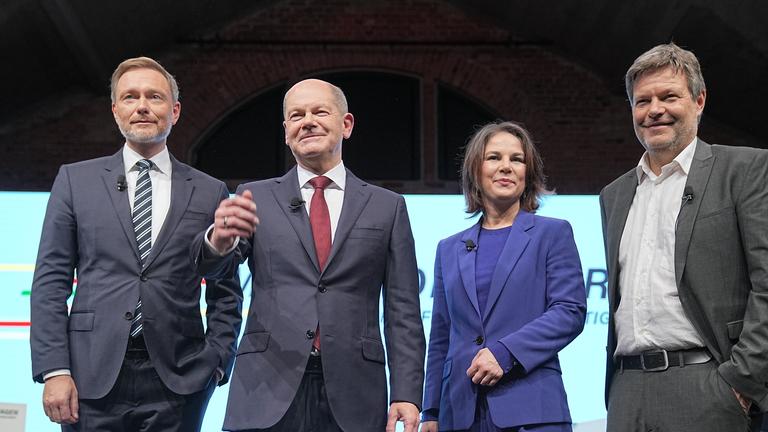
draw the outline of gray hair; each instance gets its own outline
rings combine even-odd
[[[696,98],[706,90],[705,84],[698,59],[692,52],[681,48],[673,43],[657,45],[641,55],[635,60],[626,73],[625,78],[626,91],[631,105],[633,101],[633,91],[635,82],[644,74],[665,68],[670,68],[677,73],[682,73],[686,77],[689,91],[692,97]]]

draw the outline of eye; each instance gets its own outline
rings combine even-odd
[[[320,110],[316,112],[315,115],[319,117],[324,117],[330,115],[330,112],[324,110]]]
[[[304,116],[302,114],[298,113],[291,113],[289,116],[289,121],[297,121],[301,120]]]
[[[488,154],[485,159],[491,161],[499,160],[500,159],[499,155],[495,154]]]

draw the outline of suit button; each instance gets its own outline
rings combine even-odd
[[[132,320],[133,318],[133,313],[131,312],[127,312],[124,314],[124,318],[127,320]]]
[[[307,339],[314,339],[315,335],[315,332],[312,330],[307,330],[306,335]]]
[[[327,288],[322,284],[321,283],[318,287],[318,289],[320,293],[324,293],[327,292]]]
[[[482,345],[484,341],[484,338],[482,336],[478,336],[474,341],[477,345]]]
[[[146,282],[148,279],[148,277],[144,275],[142,275],[141,274],[140,279],[142,282]]]

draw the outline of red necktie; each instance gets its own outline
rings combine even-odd
[[[331,231],[329,210],[324,195],[324,190],[331,182],[330,178],[323,176],[319,176],[308,180],[315,190],[310,203],[310,221],[317,257],[319,266],[321,273],[324,268],[331,249]],[[313,347],[318,350],[320,349],[320,330],[318,324],[313,342]]]

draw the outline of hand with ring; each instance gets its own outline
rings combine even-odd
[[[212,231],[209,239],[214,248],[220,253],[223,253],[232,247],[237,237],[246,238],[252,236],[259,222],[256,212],[256,208],[251,191],[245,190],[241,195],[226,199],[221,202],[215,213],[214,229]]]

